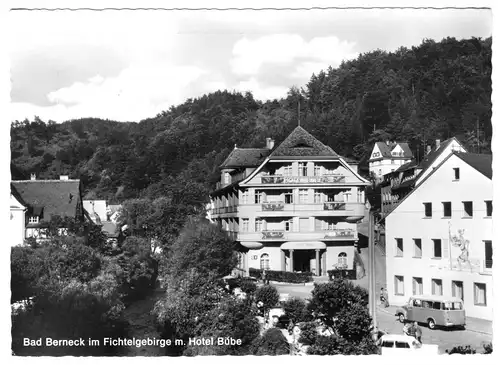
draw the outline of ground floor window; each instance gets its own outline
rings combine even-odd
[[[396,274],[394,282],[394,290],[395,295],[404,295],[404,277],[402,276],[397,276]]]
[[[455,297],[459,298],[464,301],[463,283],[462,281],[452,281],[452,296]]]
[[[262,270],[266,269],[267,271],[270,267],[270,263],[269,256],[268,254],[262,254],[260,260],[260,266],[261,270]]]
[[[421,277],[413,277],[413,281],[412,279],[413,285],[413,295],[422,295],[423,293],[423,281]]]
[[[487,302],[486,301],[486,284],[482,283],[474,283],[474,304],[480,306],[486,306]]]
[[[443,295],[442,280],[440,279],[432,279],[432,295]]]
[[[341,267],[347,267],[347,254],[344,252],[342,252],[338,254],[338,265]]]

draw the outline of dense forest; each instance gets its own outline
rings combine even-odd
[[[233,147],[264,147],[266,137],[272,137],[278,143],[285,138],[298,123],[299,117],[302,126],[341,155],[358,159],[363,165],[375,141],[391,140],[408,141],[416,156],[422,156],[426,143],[455,136],[474,152],[491,153],[492,126],[491,121],[491,72],[492,38],[459,40],[447,38],[439,42],[427,39],[419,46],[388,52],[378,50],[360,55],[355,59],[343,62],[338,68],[329,68],[311,76],[310,81],[302,88],[292,87],[282,99],[263,102],[254,99],[251,93],[217,91],[172,107],[153,118],[131,123],[89,118],[68,121],[61,124],[39,119],[16,121],[11,126],[11,161],[26,177],[35,172],[40,180],[65,175],[82,179],[86,198],[103,199],[116,203],[135,198],[155,198],[165,195],[167,191],[198,191],[192,198],[203,200],[217,178],[217,168]]]

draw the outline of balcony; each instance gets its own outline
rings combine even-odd
[[[231,206],[227,207],[221,207],[212,209],[211,213],[214,215],[223,214],[233,213],[237,213],[238,211],[238,206]]]
[[[316,216],[331,217],[356,217],[360,218],[364,217],[364,213],[365,207],[363,203],[359,202],[346,202],[308,203],[286,204],[283,202],[265,202],[267,203],[255,204],[243,204],[238,206],[238,212],[243,215],[253,215],[263,217],[297,216],[302,217]]]
[[[236,238],[240,241],[262,241],[266,242],[275,241],[308,241],[312,240],[321,241],[350,241],[358,239],[357,230],[355,229],[334,229],[330,230],[322,230],[299,232],[280,230],[268,230],[257,232],[238,232],[238,237]]]
[[[266,176],[261,176],[261,184],[277,184],[282,185],[305,184],[344,184],[349,183],[344,175],[334,175],[312,176],[289,176],[271,175]]]
[[[261,204],[261,210],[264,211],[283,211],[285,206],[284,203],[285,202],[265,202]]]

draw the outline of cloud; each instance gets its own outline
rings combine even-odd
[[[251,91],[254,97],[261,100],[267,100],[278,99],[282,97],[285,97],[289,87],[283,86],[265,86],[261,83],[254,77],[247,80],[242,81],[236,85],[235,90],[242,92]]]
[[[285,65],[293,63],[296,65],[295,77],[302,77],[311,76],[311,74],[305,74],[312,68],[326,68],[329,66],[335,67],[339,65],[342,60],[356,57],[357,53],[355,50],[356,42],[340,41],[336,36],[320,37],[315,37],[308,41],[304,40],[300,35],[294,34],[274,34],[251,40],[246,37],[237,41],[233,48],[233,57],[230,62],[232,70],[236,75],[257,75],[264,64],[281,64]]]

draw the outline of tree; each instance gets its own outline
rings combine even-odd
[[[285,302],[283,307],[286,315],[293,323],[305,322],[309,320],[311,316],[310,315],[307,310],[307,306],[305,301],[300,298],[292,297]]]
[[[265,314],[272,308],[278,304],[279,300],[279,294],[277,290],[274,286],[268,285],[260,286],[255,293],[255,300],[258,306],[261,302],[261,308]]]
[[[212,274],[220,278],[229,274],[236,265],[237,261],[232,241],[218,226],[211,223],[204,219],[199,219],[191,218],[187,222],[175,243],[172,247],[171,255],[168,261],[168,270],[169,274],[175,277],[181,276],[187,271],[194,269],[199,273],[208,275]]]
[[[290,346],[288,342],[283,334],[280,329],[275,328],[271,328],[266,331],[262,336],[254,340],[253,347],[253,355],[275,355],[286,355],[290,353]]]

